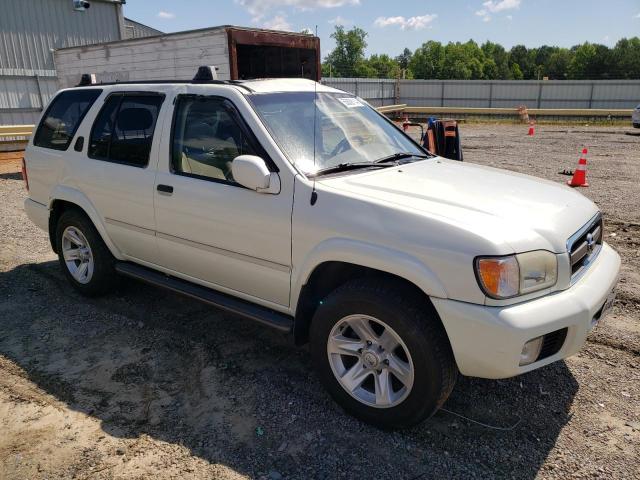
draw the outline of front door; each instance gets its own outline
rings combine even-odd
[[[246,154],[264,156],[266,155],[230,101],[222,97],[179,95],[176,100],[172,126],[163,130],[170,138],[170,158],[161,158],[156,180],[155,201],[157,238],[162,265],[186,278],[263,304],[287,307],[289,303],[291,264],[291,216],[293,197],[292,186],[284,185],[279,194],[262,194],[245,188],[234,182],[231,165],[235,157]],[[165,161],[169,168],[161,167]]]

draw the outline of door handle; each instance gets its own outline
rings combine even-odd
[[[157,191],[163,194],[167,194],[170,195],[172,194],[174,189],[173,186],[166,185],[162,184],[158,184],[157,187]]]

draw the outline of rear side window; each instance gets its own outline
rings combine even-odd
[[[80,89],[66,91],[59,94],[51,103],[36,132],[34,139],[34,145],[40,147],[64,151],[68,148],[79,126],[87,112],[101,93],[100,89]]]
[[[97,117],[92,129],[88,152],[90,158],[98,159],[140,167],[147,167],[155,128],[160,108],[164,99],[164,95],[154,94],[125,94],[110,96]]]

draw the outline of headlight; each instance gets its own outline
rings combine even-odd
[[[520,254],[498,257],[477,257],[475,264],[475,269],[479,284],[484,293],[493,299],[504,299],[527,294],[550,287],[556,284],[557,278],[557,260],[554,254],[547,251],[540,250]]]

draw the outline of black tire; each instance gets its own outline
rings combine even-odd
[[[116,283],[117,274],[114,267],[115,260],[90,219],[80,209],[70,209],[63,212],[58,221],[56,228],[56,243],[60,265],[67,279],[78,292],[85,296],[91,297],[103,295],[112,290]],[[63,254],[62,238],[65,228],[74,227],[82,233],[86,239],[92,252],[93,262],[93,273],[88,283],[81,283],[74,278],[66,264]]]
[[[444,403],[454,387],[458,372],[448,338],[435,310],[426,297],[415,294],[397,281],[385,279],[367,278],[350,281],[332,292],[320,305],[314,315],[310,329],[310,347],[312,358],[321,381],[336,402],[352,415],[366,422],[381,428],[402,428],[412,426],[432,416]],[[327,341],[332,330],[338,321],[352,314],[364,314],[381,320],[392,328],[401,338],[410,352],[415,371],[412,390],[400,404],[386,408],[378,408],[362,403],[345,390],[334,375],[327,353]]]

